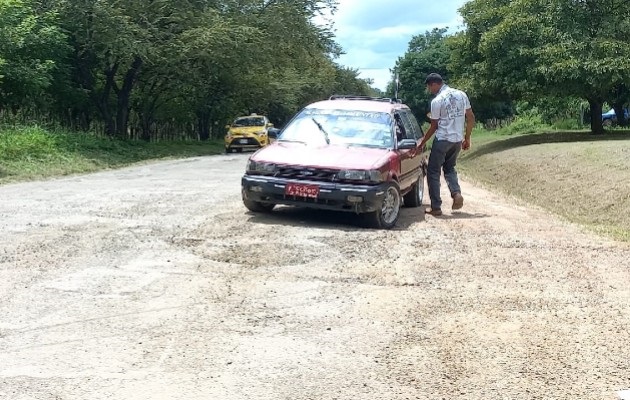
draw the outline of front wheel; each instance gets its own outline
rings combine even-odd
[[[402,200],[399,187],[394,183],[390,183],[386,188],[382,202],[381,209],[364,215],[364,220],[367,226],[370,227],[380,229],[390,229],[394,227],[399,217]]]
[[[613,121],[610,119],[606,119],[602,121],[602,125],[605,127],[609,127],[613,125]]]
[[[243,199],[243,202],[246,208],[252,212],[265,213],[271,212],[275,206],[275,204],[271,203],[266,203],[258,202],[246,199]]]
[[[407,207],[417,207],[421,206],[424,193],[424,174],[425,173],[421,172],[416,183],[413,184],[411,191],[404,196],[404,205]]]

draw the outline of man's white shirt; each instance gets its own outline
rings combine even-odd
[[[466,110],[472,108],[466,93],[460,90],[451,88],[444,84],[436,96],[431,102],[431,119],[438,120],[438,125],[435,136],[437,140],[445,140],[451,142],[460,142],[464,140],[465,118]]]

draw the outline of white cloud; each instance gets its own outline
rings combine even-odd
[[[393,68],[398,57],[403,56],[412,37],[435,28],[449,28],[449,30],[458,30],[462,23],[457,11],[467,0],[444,0],[440,1],[414,0],[398,0],[394,3],[381,0],[339,0],[338,11],[332,18],[337,41],[341,46],[345,54],[337,60],[340,64],[360,71],[360,78],[373,78],[375,87],[384,90],[390,79],[389,69]]]

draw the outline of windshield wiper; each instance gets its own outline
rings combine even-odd
[[[377,144],[373,144],[357,143],[347,143],[346,146],[349,147],[358,147],[377,148],[384,148],[387,146]]]
[[[321,124],[314,118],[311,118],[313,122],[317,125],[318,129],[323,133],[325,138],[326,144],[330,144],[330,142],[328,134]]]
[[[306,144],[306,142],[297,140],[285,139],[277,139],[278,142],[295,143]]]

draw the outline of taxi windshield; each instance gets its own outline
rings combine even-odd
[[[234,121],[233,126],[237,127],[258,126],[263,126],[265,125],[265,121],[263,117],[241,117],[243,118],[238,118]]]

